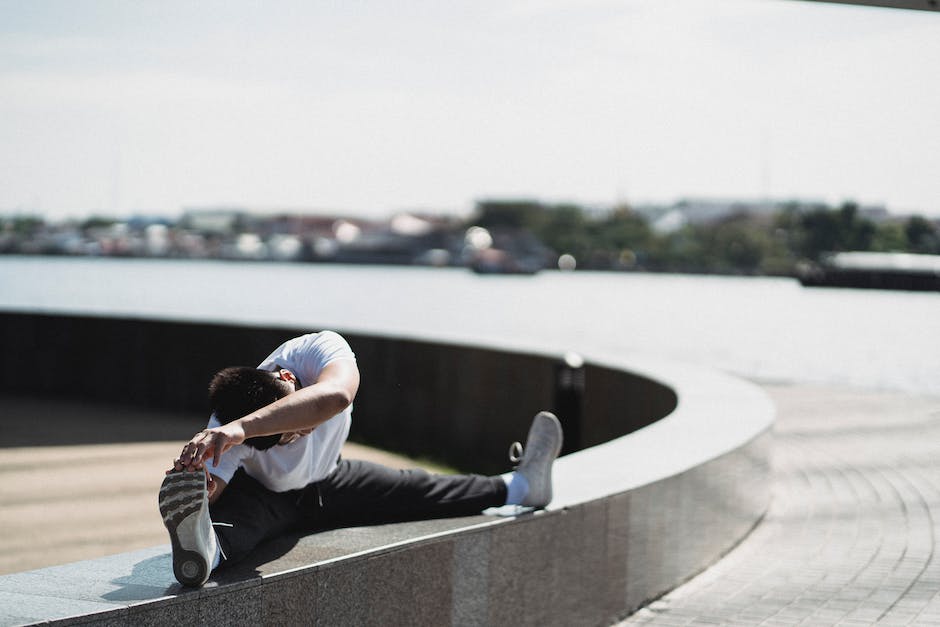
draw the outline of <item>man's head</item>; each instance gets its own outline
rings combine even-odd
[[[295,391],[297,384],[296,378],[289,370],[281,369],[272,372],[248,367],[230,367],[220,371],[210,381],[208,395],[210,408],[220,423],[224,424],[245,416]],[[281,434],[248,438],[244,443],[262,451],[273,446],[280,440]]]

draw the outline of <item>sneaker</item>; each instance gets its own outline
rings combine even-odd
[[[174,575],[181,584],[196,587],[201,586],[208,580],[217,545],[217,539],[212,527],[208,506],[208,495],[205,472],[192,472],[182,471],[168,474],[162,484],[159,495],[159,508],[171,539]]]
[[[528,492],[520,505],[528,507],[543,508],[552,501],[552,464],[561,451],[563,436],[561,424],[554,414],[544,411],[536,415],[530,427],[524,448],[517,442],[513,444],[510,450],[510,459],[518,464],[516,471],[524,476],[528,484]]]

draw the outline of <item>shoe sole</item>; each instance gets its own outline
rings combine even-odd
[[[563,430],[560,421],[553,413],[546,411],[542,411],[537,414],[535,420],[541,419],[550,421],[558,434],[558,443],[554,452],[554,458],[557,459],[563,446],[563,437],[564,439]]]
[[[189,586],[202,586],[209,577],[209,565],[204,553],[199,552],[200,542],[198,535],[198,517],[204,515],[208,516],[208,502],[205,476],[203,472],[176,472],[167,475],[162,484],[159,495],[159,507],[163,520],[171,538],[174,575],[181,584]]]

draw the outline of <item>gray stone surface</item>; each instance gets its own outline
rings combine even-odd
[[[137,627],[159,627],[167,625],[179,625],[192,624],[200,619],[199,613],[198,592],[194,592],[180,597],[163,599],[129,607],[117,617],[120,625],[133,625]],[[63,621],[67,625],[71,625],[71,622]],[[97,626],[97,621],[89,623]]]
[[[605,585],[609,588],[609,608],[606,615],[612,617],[623,613],[625,608],[629,607],[628,582],[632,560],[630,545],[630,530],[629,525],[631,494],[625,493],[611,497],[606,501],[607,531],[605,550],[608,562]],[[597,581],[593,576],[590,581]]]
[[[678,391],[680,400],[675,410],[666,417],[630,434],[566,456],[557,461],[555,477],[555,498],[549,508],[557,509],[602,498],[672,477],[721,457],[769,430],[774,422],[774,407],[765,393],[752,384],[720,373],[669,363],[648,364],[640,373],[664,382]],[[765,481],[768,470],[759,466],[759,459],[749,466],[755,480]],[[761,448],[753,447],[750,454],[757,458],[769,452],[769,441]],[[766,505],[767,492],[759,490],[751,498],[760,499]],[[621,367],[636,369],[636,365],[622,360]],[[617,364],[616,356],[609,356],[606,363]],[[726,479],[715,477],[716,484]]]
[[[489,624],[511,624],[530,625],[543,624],[550,619],[553,608],[554,594],[551,586],[556,580],[552,559],[554,551],[558,550],[558,543],[552,532],[559,529],[560,516],[538,514],[493,532],[490,549],[489,598]],[[533,608],[531,612],[520,613],[519,607]]]
[[[895,393],[800,386],[765,386],[779,407],[774,460],[774,501],[763,522],[738,547],[701,575],[630,617],[622,625],[797,625],[940,625],[940,460],[940,399]]]
[[[452,570],[453,576],[453,604],[451,614],[451,624],[460,627],[486,626],[489,613],[490,566],[489,561],[491,542],[491,534],[484,532],[462,534],[454,540],[454,546]]]
[[[238,584],[219,589],[206,589],[198,600],[198,621],[201,626],[212,627],[229,627],[233,625],[260,625],[263,621],[263,600],[264,588],[259,581],[253,581],[246,584]]]
[[[608,526],[607,505],[604,500],[561,511],[540,513],[493,530],[490,551],[488,624],[550,625],[597,624],[616,614],[613,599],[617,593],[616,578],[609,575],[618,569],[610,564],[618,555],[608,550]]]
[[[403,550],[367,556],[319,569],[317,596],[318,617],[314,624],[376,626],[399,625],[445,625],[450,621],[451,607],[453,541],[441,541]]]
[[[317,607],[318,574],[316,570],[290,573],[272,578],[273,585],[264,587],[262,602],[263,606],[263,619],[265,625],[277,626],[298,624],[307,625],[313,624],[318,614]]]
[[[136,602],[161,598],[180,587],[173,578],[167,547],[154,547],[149,549],[81,562],[0,577],[0,623],[7,625],[66,617],[121,608]]]

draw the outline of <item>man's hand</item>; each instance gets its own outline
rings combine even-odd
[[[211,429],[206,429],[197,434],[184,446],[178,459],[174,461],[174,469],[191,471],[203,469],[207,461],[211,460],[216,467],[222,455],[232,447],[242,443],[245,439],[245,432],[237,421]]]

